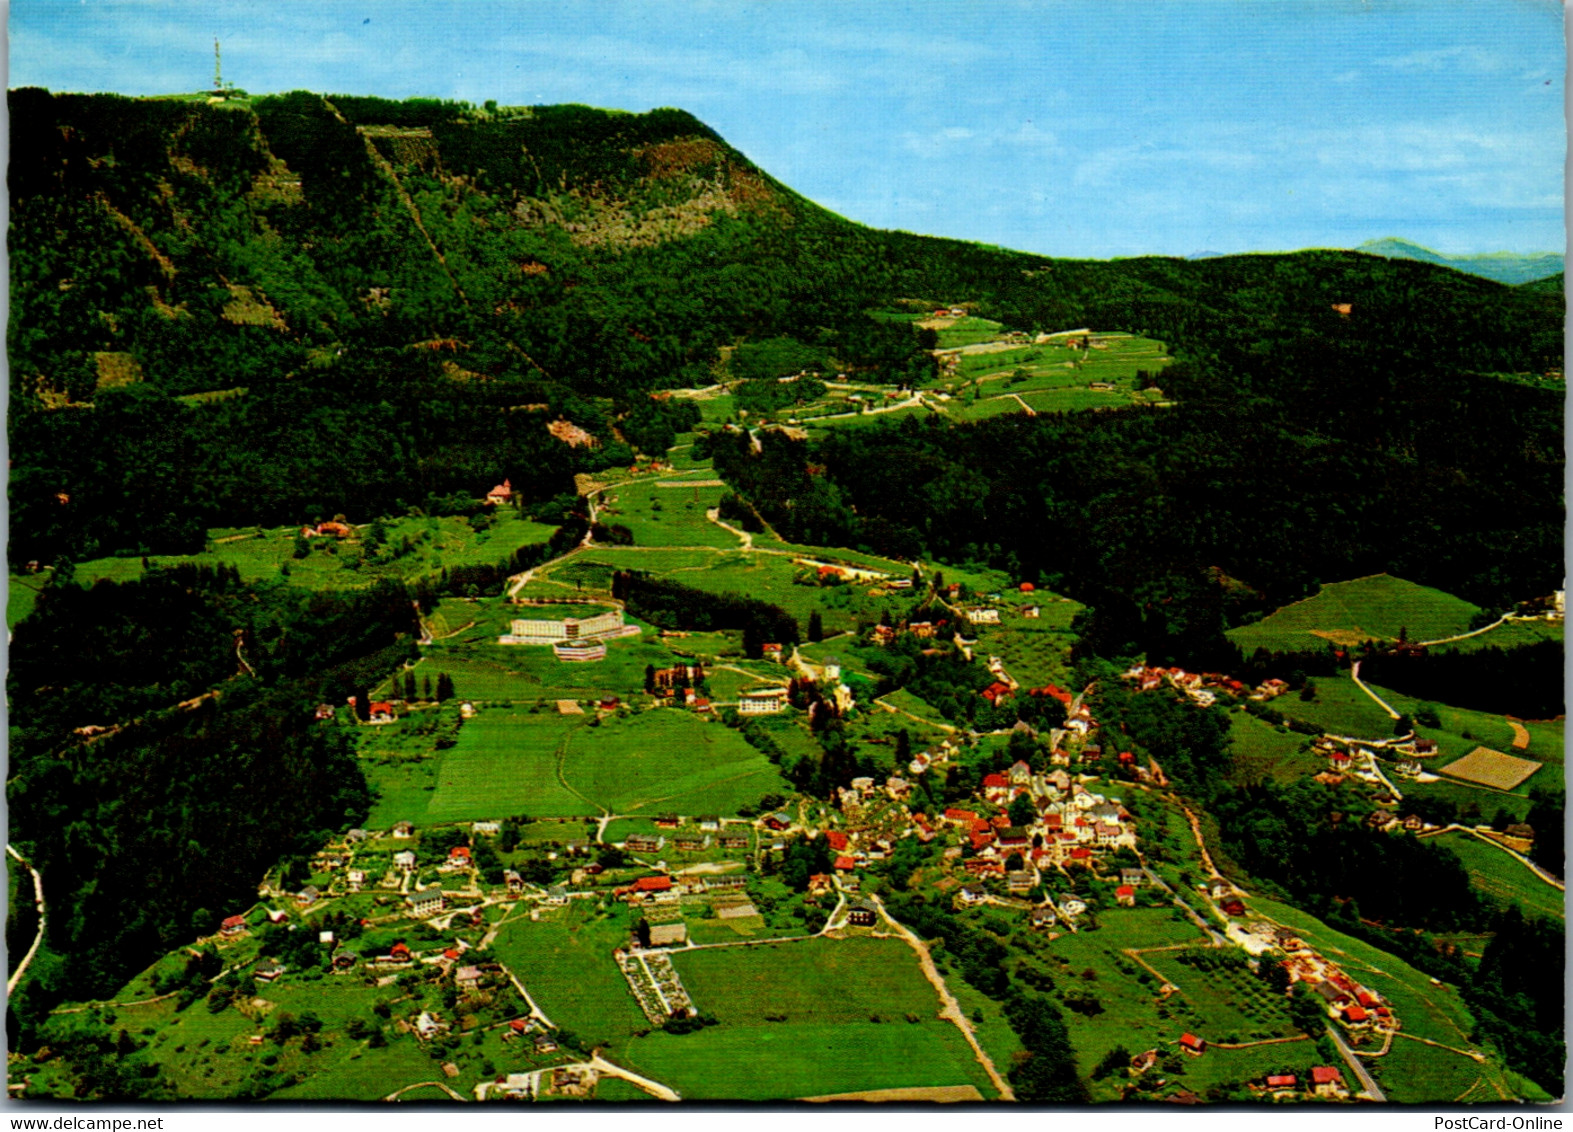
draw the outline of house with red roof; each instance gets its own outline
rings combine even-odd
[[[465,846],[456,846],[450,849],[449,860],[467,863],[471,860],[471,851],[469,847]]]
[[[847,848],[849,841],[849,836],[845,832],[831,830],[826,832],[826,840],[831,850],[839,853]]]
[[[947,808],[944,812],[944,820],[969,825],[979,820],[979,816],[975,811],[951,808]]]
[[[843,855],[837,857],[834,862],[834,868],[840,872],[845,872],[850,871],[856,868],[856,860],[851,856]]]
[[[1331,1097],[1339,1097],[1347,1095],[1341,1072],[1336,1067],[1320,1066],[1311,1069],[1312,1089],[1316,1096]]]
[[[1343,1009],[1343,1019],[1346,1024],[1354,1026],[1366,1025],[1370,1023],[1371,1017],[1366,1009],[1357,1004],[1350,1004]]]
[[[1179,1041],[1180,1047],[1187,1052],[1198,1057],[1206,1051],[1207,1043],[1192,1033],[1186,1032],[1181,1037]]]
[[[224,919],[221,924],[221,934],[228,936],[239,934],[246,930],[246,923],[244,915],[233,915]]]
[[[1014,689],[1008,684],[996,680],[979,693],[992,704],[996,705],[1004,699],[1008,699],[1014,694]]]
[[[510,480],[506,478],[502,483],[493,487],[487,495],[486,502],[492,505],[504,505],[511,501],[513,493]]]
[[[995,838],[992,833],[985,833],[975,832],[971,834],[971,846],[974,851],[982,851],[988,848],[994,844]]]
[[[1135,902],[1135,889],[1128,885],[1122,885],[1116,888],[1115,893],[1116,899],[1118,903],[1124,906],[1134,906]]]
[[[1008,800],[1010,789],[1010,780],[1003,774],[994,773],[985,776],[982,782],[983,794],[989,802],[1002,803]]]
[[[1297,1077],[1291,1074],[1280,1074],[1278,1075],[1268,1075],[1265,1080],[1266,1086],[1271,1089],[1292,1089],[1296,1087]]]

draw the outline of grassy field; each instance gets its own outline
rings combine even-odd
[[[926,981],[910,948],[899,940],[862,938],[704,950],[679,954],[674,962],[696,1005],[717,1015],[725,1024],[776,1025],[764,1015],[784,1015],[786,1023],[838,1023],[869,1020],[872,1014],[899,1023],[908,1013],[922,1019],[933,1019],[941,1005],[933,987]]]
[[[1529,916],[1549,916],[1560,920],[1565,918],[1564,894],[1542,880],[1528,868],[1507,853],[1469,834],[1450,832],[1428,842],[1453,850],[1463,862],[1470,875],[1472,885],[1483,894],[1501,904],[1516,904]]]
[[[1310,751],[1308,737],[1268,724],[1240,710],[1228,714],[1233,760],[1231,780],[1242,785],[1265,781],[1290,782],[1325,769],[1325,761]]]
[[[1280,696],[1269,705],[1285,717],[1312,723],[1330,733],[1360,738],[1381,739],[1392,735],[1395,721],[1355,684],[1347,672],[1341,672],[1335,677],[1315,677],[1316,695],[1313,701],[1302,701],[1297,693]],[[1404,710],[1395,704],[1395,710]]]
[[[679,709],[658,709],[623,719],[612,717],[599,727],[574,731],[565,756],[565,776],[572,789],[614,813],[664,810],[686,813],[731,813],[767,792],[792,793],[773,765],[734,730]]]
[[[1281,608],[1260,622],[1229,630],[1227,635],[1248,654],[1260,646],[1276,652],[1325,648],[1329,643],[1351,645],[1367,639],[1397,641],[1403,632],[1411,642],[1438,639],[1468,631],[1470,619],[1479,612],[1478,607],[1444,592],[1383,574],[1326,585],[1313,597]]]
[[[525,913],[505,923],[492,947],[500,960],[519,977],[542,1010],[556,1023],[589,1041],[614,1043],[615,1050],[635,1032],[649,1026],[612,955],[614,949],[628,945],[630,919],[625,906],[617,905],[601,910],[586,902],[575,902],[564,908],[543,910],[540,921],[531,921]]]
[[[1366,1060],[1366,1066],[1390,1100],[1395,1103],[1498,1103],[1510,1094],[1499,1094],[1491,1083],[1501,1075],[1460,1054],[1398,1037],[1385,1057]]]
[[[412,730],[395,734],[390,727],[368,737],[361,761],[379,797],[370,820],[379,828],[403,819],[419,824],[491,819],[519,812],[542,818],[664,811],[729,814],[769,792],[792,792],[773,765],[735,731],[681,709],[657,709],[595,723],[593,715],[560,715],[553,707],[541,710],[490,708],[464,723],[455,747],[439,752]]]
[[[437,772],[436,790],[429,795],[425,814],[404,816],[406,820],[436,822],[489,819],[520,812],[536,816],[568,816],[597,813],[595,804],[565,785],[558,773],[573,733],[585,725],[585,717],[559,715],[553,711],[535,714],[519,711],[485,710],[462,727],[457,745],[443,754]]]
[[[6,619],[8,628],[12,629],[31,612],[36,604],[38,595],[45,584],[48,575],[21,576],[11,573],[9,580],[6,609]]]
[[[674,962],[698,1009],[716,1015],[720,1025],[690,1036],[650,1035],[629,1046],[628,1061],[692,1099],[781,1099],[896,1087],[973,1084],[991,1095],[987,1081],[955,1027],[936,1018],[940,999],[923,977],[913,953],[899,941],[855,938],[678,953]]]
[[[915,716],[920,721],[931,724],[938,730],[948,730],[951,726],[945,718],[925,701],[903,687],[880,698],[879,703],[889,705],[897,709],[905,720]],[[921,742],[938,736],[918,736],[917,741]]]
[[[730,549],[739,546],[739,538],[706,519],[706,509],[715,508],[727,488],[720,486],[681,486],[687,481],[702,482],[713,478],[702,473],[685,476],[646,478],[603,493],[601,522],[626,526],[632,531],[635,545],[665,547],[707,546]]]
[[[987,1097],[994,1095],[958,1030],[948,1023],[862,1022],[750,1026],[716,1026],[683,1037],[657,1032],[630,1044],[625,1059],[629,1066],[678,1090],[686,1100],[770,1101],[888,1088],[973,1084]]]

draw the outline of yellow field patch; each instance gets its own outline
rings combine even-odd
[[[142,371],[134,356],[125,352],[95,352],[94,357],[97,368],[97,385],[100,389],[137,383],[143,379]]]
[[[1482,746],[1477,747],[1464,757],[1442,768],[1440,773],[1456,778],[1504,791],[1512,790],[1526,780],[1542,767],[1542,763],[1511,756]]]

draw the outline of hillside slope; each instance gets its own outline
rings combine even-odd
[[[745,340],[790,337],[869,381],[907,384],[933,371],[920,336],[902,321],[868,317],[915,303],[957,304],[1024,332],[1093,325],[1142,332],[1182,354],[1259,358],[1328,341],[1360,357],[1372,347],[1424,350],[1426,363],[1490,373],[1560,366],[1560,302],[1419,264],[1337,252],[1183,260],[1065,261],[954,241],[867,230],[819,208],[777,183],[690,115],[671,109],[636,115],[569,106],[487,113],[456,104],[293,93],[228,104],[23,91],[12,91],[12,562],[196,548],[206,527],[301,522],[338,513],[394,513],[508,478],[532,502],[569,489],[572,473],[627,461],[634,447],[656,451],[682,421],[647,399],[647,390],[713,382],[724,348]],[[583,429],[590,442],[570,449],[545,432],[557,416]]]

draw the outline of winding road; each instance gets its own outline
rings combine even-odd
[[[12,846],[8,843],[5,850],[18,862],[30,872],[33,882],[36,909],[38,916],[38,928],[32,944],[15,971],[8,979],[7,988],[8,995],[13,992],[40,948],[44,935],[46,922],[45,915],[45,905],[41,874]]]

